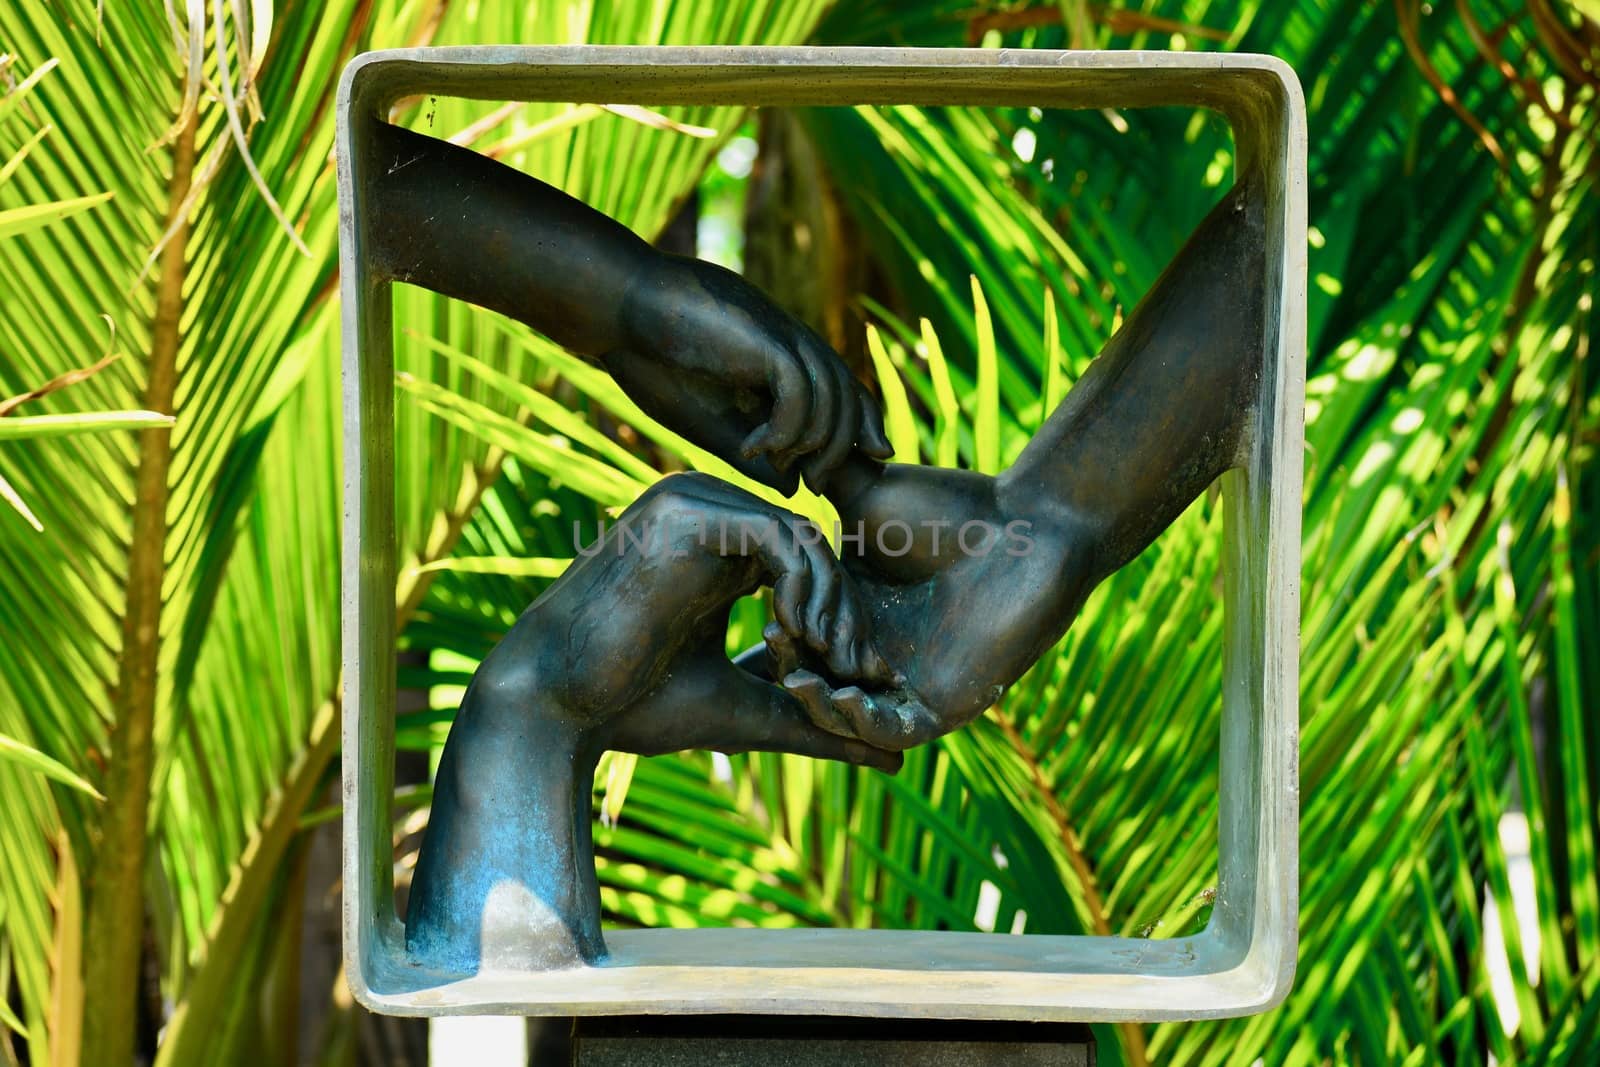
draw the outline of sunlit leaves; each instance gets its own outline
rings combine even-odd
[[[0,735],[0,760],[8,761],[36,772],[50,779],[79,790],[99,799],[104,799],[93,785],[53,758],[11,738]]]

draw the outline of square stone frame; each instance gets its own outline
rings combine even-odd
[[[1306,284],[1306,130],[1302,92],[1294,71],[1277,58],[1251,54],[781,47],[485,46],[405,49],[361,54],[344,71],[337,98],[346,481],[343,580],[344,957],[355,999],[372,1011],[391,1014],[593,1015],[639,1013],[747,1013],[1061,1021],[1180,1020],[1253,1014],[1281,1002],[1291,986],[1298,947],[1298,641]],[[916,931],[808,929],[609,930],[610,958],[601,966],[545,973],[481,974],[442,985],[422,979],[405,960],[403,923],[395,916],[391,843],[396,569],[392,323],[388,284],[373,279],[365,252],[366,145],[374,123],[395,100],[413,94],[546,102],[764,106],[959,105],[1064,108],[1194,107],[1219,111],[1231,124],[1239,166],[1260,165],[1269,179],[1267,327],[1260,398],[1251,422],[1248,465],[1224,476],[1224,698],[1219,783],[1219,882],[1211,921],[1199,935],[1173,939]]]

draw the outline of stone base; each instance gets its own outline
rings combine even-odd
[[[846,1064],[864,1067],[1094,1067],[1095,1042],[1089,1027],[1076,1024],[893,1020],[817,1016],[681,1015],[585,1017],[574,1020],[572,1064],[576,1067],[839,1067]]]

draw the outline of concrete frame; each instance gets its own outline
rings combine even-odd
[[[343,579],[344,950],[347,975],[357,1000],[372,1011],[400,1015],[495,1014],[751,1013],[1060,1021],[1178,1020],[1251,1014],[1275,1006],[1291,988],[1298,944],[1298,631],[1306,290],[1306,130],[1302,92],[1293,69],[1273,57],[1249,54],[774,47],[485,46],[391,50],[360,55],[345,70],[338,94],[346,486]],[[1121,108],[1171,105],[1215,109],[1231,123],[1241,163],[1260,163],[1270,178],[1268,340],[1247,468],[1225,475],[1225,602],[1223,743],[1220,768],[1219,883],[1212,920],[1200,935],[1173,939],[862,930],[610,930],[611,957],[602,966],[540,973],[485,973],[443,985],[431,984],[405,961],[403,924],[396,918],[390,840],[393,757],[395,585],[393,355],[389,287],[372,279],[364,256],[363,147],[372,123],[397,97],[415,93],[501,100],[775,106],[888,104]]]

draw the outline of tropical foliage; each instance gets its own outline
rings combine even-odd
[[[1600,495],[1593,491],[1600,397],[1591,368],[1600,246],[1600,28],[1583,2],[1152,0],[1140,4],[590,3],[194,3],[177,7],[10,0],[0,23],[0,394],[26,394],[109,351],[131,354],[0,419],[0,475],[41,527],[0,508],[0,1053],[27,1062],[125,1063],[159,1045],[158,1063],[295,1061],[294,1017],[309,856],[337,760],[340,450],[332,88],[348,56],[370,47],[471,42],[792,43],[1223,49],[1274,52],[1300,70],[1310,110],[1312,243],[1302,639],[1302,936],[1298,985],[1284,1006],[1251,1020],[1104,1029],[1100,1055],[1132,1062],[1582,1062],[1600,1043],[1600,715]],[[1202,499],[1152,549],[1097,593],[1060,647],[975,726],[911,755],[897,779],[781,756],[609,758],[596,779],[602,900],[615,923],[897,926],[1173,936],[1205,924],[1216,871],[1219,508]],[[842,347],[865,353],[901,458],[998,470],[1017,452],[1230,179],[1232,143],[1219,119],[1190,113],[868,108],[804,112],[797,128],[831,197],[837,254],[857,262]],[[402,747],[435,754],[470,669],[572,552],[573,533],[672,468],[732,472],[650,422],[606,377],[514,323],[416,290],[396,294],[402,684],[429,697],[396,724]],[[648,235],[660,234],[750,116],[730,108],[635,110],[427,99],[403,102],[395,117],[539,173]],[[36,429],[114,424],[136,409],[177,415],[171,428],[39,438]],[[407,786],[396,829],[402,875],[428,794]],[[729,647],[755,639],[763,609],[741,604]]]

